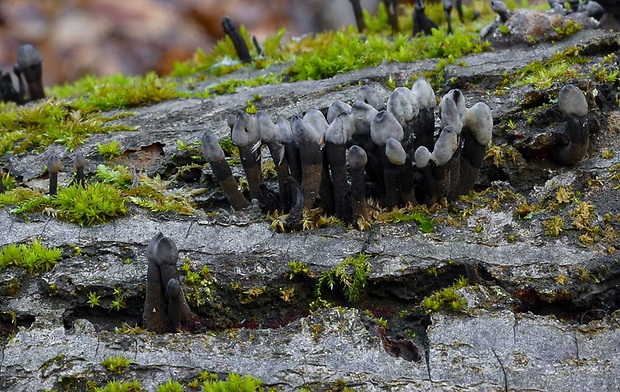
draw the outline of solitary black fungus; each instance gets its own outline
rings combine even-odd
[[[366,28],[365,22],[363,16],[363,11],[360,2],[360,0],[350,0],[355,18],[357,27],[359,32],[363,32]]]
[[[259,186],[263,181],[261,165],[260,134],[254,118],[244,111],[238,111],[231,135],[232,142],[238,147],[241,161],[248,183],[249,192],[252,199],[257,199],[260,205],[264,205],[263,196]]]
[[[84,170],[86,163],[86,161],[82,153],[78,151],[78,152],[75,153],[73,161],[73,165],[76,176],[76,184],[77,184],[83,187],[85,178],[84,174]]]
[[[325,136],[327,160],[329,165],[331,180],[333,187],[333,194],[335,214],[343,219],[344,216],[344,204],[346,195],[348,191],[346,160],[346,155],[347,143],[350,139],[353,126],[347,113],[340,113],[331,123],[328,128]]]
[[[461,154],[460,173],[458,183],[454,189],[454,198],[467,193],[472,190],[478,178],[487,147],[492,138],[493,120],[491,110],[486,104],[479,102],[472,106],[467,112],[462,133],[463,139],[463,146]]]
[[[217,139],[210,130],[206,130],[201,139],[201,150],[204,157],[210,164],[214,175],[232,206],[236,211],[247,207],[250,205],[239,189],[238,185],[233,176],[230,168],[225,160],[225,156],[224,152],[219,144]]]
[[[356,102],[363,102],[373,107],[379,111],[385,109],[385,104],[383,99],[377,90],[369,86],[364,85],[356,92],[355,99]]]
[[[221,21],[223,29],[225,33],[232,41],[238,56],[241,61],[247,63],[252,61],[247,45],[245,41],[232,20],[229,16],[224,16]]]
[[[508,19],[510,15],[508,8],[506,4],[499,0],[492,0],[490,3],[490,7],[492,11],[496,12],[499,16],[502,23],[505,23]]]
[[[341,100],[337,100],[331,104],[328,109],[326,118],[328,123],[332,123],[335,118],[342,113],[350,114],[352,107],[348,104]]]
[[[144,327],[148,330],[158,333],[175,332],[179,324],[184,324],[189,322],[191,318],[191,312],[180,287],[178,273],[176,266],[178,255],[177,247],[172,240],[159,232],[150,241],[146,250],[146,256],[148,261],[147,276],[147,286],[145,300],[145,306],[143,315]],[[168,293],[173,295],[172,302]],[[166,302],[168,302],[168,306],[166,310]]]
[[[420,76],[414,83],[411,89],[418,102],[419,108],[418,118],[414,119],[415,138],[413,150],[406,150],[410,154],[415,152],[419,146],[425,146],[429,151],[433,149],[435,125],[434,116],[434,110],[436,106],[436,97],[431,85],[426,78]]]
[[[396,167],[397,171],[396,173],[397,177],[398,187],[399,205],[404,206],[410,205],[413,206],[417,205],[414,188],[414,176],[412,162],[400,142],[393,138],[389,138],[386,143],[385,153],[390,163]]]
[[[279,128],[274,124],[265,111],[259,110],[256,114],[256,121],[259,131],[260,137],[263,143],[267,145],[271,156],[274,162],[279,185],[279,194],[284,195],[286,191],[286,182],[289,175],[289,167],[288,162],[285,157],[285,146],[278,140]],[[289,210],[290,206],[285,197],[280,198],[279,208],[285,211]]]
[[[564,165],[573,165],[580,161],[585,155],[587,151],[589,142],[589,124],[587,120],[588,106],[585,96],[579,88],[571,84],[566,84],[560,91],[558,97],[558,107],[566,117],[566,122],[564,132],[569,143],[556,149],[555,154],[552,155],[557,162]]]
[[[57,195],[58,173],[61,169],[62,163],[59,155],[55,153],[51,153],[47,159],[47,166],[49,177],[49,195],[53,196]]]
[[[308,209],[312,208],[320,192],[323,158],[321,150],[321,144],[323,135],[312,126],[308,125],[300,116],[293,116],[291,123],[292,132],[299,145],[300,157],[302,172],[301,188],[303,192],[304,202],[304,207]]]
[[[291,176],[299,183],[301,183],[302,172],[299,149],[299,145],[292,133],[291,125],[289,120],[281,116],[277,120],[276,124],[278,128],[278,141],[285,146],[285,156],[288,163]]]
[[[23,44],[18,50],[17,63],[26,81],[27,87],[28,85],[29,96],[31,100],[37,100],[45,97],[42,80],[42,64],[43,58],[37,49],[32,44]]]
[[[414,10],[412,15],[413,21],[413,30],[412,35],[415,36],[420,33],[427,35],[432,35],[432,29],[438,29],[437,24],[430,19],[425,13],[425,7],[424,0],[415,0],[415,5]]]
[[[367,163],[367,156],[365,151],[361,147],[354,145],[347,152],[347,161],[350,168],[350,176],[351,182],[350,187],[352,218],[352,222],[357,222],[361,219],[368,221],[368,211],[366,199],[366,190],[365,171],[364,169]]]

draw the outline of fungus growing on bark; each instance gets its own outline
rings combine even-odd
[[[206,161],[210,163],[214,176],[234,209],[239,210],[247,207],[250,205],[239,189],[238,185],[233,176],[230,168],[225,160],[225,156],[224,152],[219,144],[217,139],[211,131],[206,130],[201,139],[201,151]]]
[[[42,80],[42,64],[43,58],[37,49],[32,44],[24,44],[18,49],[17,64],[27,84],[30,100],[36,100],[45,98],[45,95]]]
[[[51,153],[47,159],[47,168],[49,176],[49,196],[57,196],[58,173],[61,169],[62,163],[61,159],[59,155],[55,153]]]
[[[351,169],[350,175],[351,177],[350,191],[351,199],[352,221],[357,223],[361,219],[368,222],[368,211],[366,199],[365,180],[365,172],[364,168],[367,162],[366,152],[361,147],[354,145],[347,152],[347,161]]]
[[[232,142],[238,147],[241,161],[248,183],[248,185],[251,199],[257,199],[261,206],[265,205],[263,194],[260,185],[263,181],[261,165],[260,143],[261,143],[259,130],[256,124],[256,118],[241,110],[237,113],[231,136]]]
[[[289,174],[289,166],[285,156],[285,146],[279,140],[279,127],[273,123],[265,111],[259,110],[256,114],[256,121],[260,136],[262,142],[267,145],[268,149],[275,165],[279,188],[279,195],[284,195],[286,191],[287,181]],[[279,197],[279,208],[284,211],[290,210],[290,203],[288,203],[288,199],[284,197]],[[274,209],[272,205],[268,210]]]
[[[247,45],[245,41],[232,20],[229,16],[223,17],[221,22],[224,32],[231,40],[234,46],[238,56],[241,61],[248,63],[252,61]]]
[[[84,188],[85,183],[85,179],[84,170],[86,163],[86,161],[82,153],[78,151],[74,154],[73,166],[76,176],[76,183]]]
[[[321,139],[323,136],[315,127],[308,124],[299,116],[292,116],[291,125],[293,134],[299,144],[299,150],[302,173],[301,187],[304,199],[304,208],[311,209],[314,203],[320,192],[322,172],[322,164]]]
[[[180,326],[191,322],[192,315],[180,285],[178,272],[176,265],[178,257],[178,250],[173,241],[159,232],[150,241],[146,250],[146,255],[148,262],[145,304],[143,319],[144,328],[157,333],[176,332]]]
[[[580,161],[586,154],[589,142],[589,124],[587,119],[588,105],[584,94],[579,88],[571,84],[566,84],[560,91],[558,97],[558,106],[560,110],[566,117],[566,122],[563,130],[563,134],[568,143],[555,149],[555,154],[552,155],[557,162],[564,165],[573,165]]]

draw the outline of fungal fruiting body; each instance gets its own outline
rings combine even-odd
[[[340,217],[345,217],[344,203],[346,195],[348,191],[346,157],[347,143],[349,142],[353,129],[353,125],[350,119],[350,115],[345,112],[338,115],[331,123],[328,128],[325,137],[327,162],[329,166],[329,174],[331,178],[332,185],[335,214]]]
[[[385,104],[383,99],[377,90],[369,86],[364,85],[360,87],[355,96],[355,102],[363,102],[373,107],[378,111],[385,109]]]
[[[179,326],[190,322],[192,315],[180,285],[177,268],[178,250],[173,241],[159,232],[150,241],[146,250],[146,256],[148,261],[147,282],[143,320],[145,329],[158,333],[176,332]]]
[[[225,160],[225,156],[224,152],[219,144],[217,139],[211,131],[207,130],[203,135],[201,141],[201,151],[206,161],[210,163],[214,176],[234,209],[239,210],[247,207],[250,205],[239,189],[238,185],[233,176],[230,168]]]
[[[380,111],[373,119],[371,125],[371,140],[380,148],[381,154],[381,165],[383,169],[383,181],[382,188],[384,196],[381,202],[383,206],[390,209],[398,205],[399,200],[398,185],[398,168],[392,164],[386,155],[385,146],[388,139],[392,138],[398,141],[402,140],[403,136],[403,130],[397,119],[389,111]]]
[[[409,205],[414,206],[417,204],[414,188],[414,176],[413,172],[412,161],[407,155],[405,150],[399,141],[393,138],[389,138],[386,143],[385,152],[386,156],[392,165],[396,167],[396,175],[398,186],[399,205],[405,206]]]
[[[559,163],[565,165],[573,165],[580,161],[585,155],[587,151],[589,142],[589,124],[587,119],[588,105],[584,94],[579,88],[571,84],[566,84],[560,91],[558,97],[558,106],[560,110],[566,117],[565,128],[563,132],[567,140],[567,144],[557,148],[553,157]]]
[[[448,163],[452,158],[458,147],[458,136],[455,130],[448,126],[443,128],[437,140],[434,145],[434,149],[431,153],[431,171],[433,178],[433,183],[431,186],[435,189],[436,199],[434,202],[437,202],[443,198],[448,196],[450,185],[449,167]]]
[[[37,100],[45,97],[42,80],[42,64],[43,58],[38,50],[32,44],[24,44],[18,49],[17,64],[28,86],[29,96],[31,100]]]
[[[238,111],[232,131],[231,136],[232,142],[238,147],[241,161],[248,183],[248,185],[251,199],[257,199],[261,207],[265,202],[260,185],[263,181],[262,175],[260,146],[261,142],[259,133],[255,118],[244,111]]]
[[[76,176],[76,181],[75,179],[76,184],[80,185],[80,186],[84,187],[85,183],[85,179],[84,170],[86,163],[86,161],[82,153],[78,151],[74,156],[73,165]]]
[[[62,163],[59,155],[55,153],[51,153],[47,159],[47,168],[49,176],[49,196],[56,196],[57,192],[58,177],[58,173],[61,169]]]
[[[350,177],[351,175],[350,193],[351,199],[352,221],[357,222],[361,219],[368,221],[368,211],[366,199],[364,167],[367,163],[367,159],[366,152],[361,147],[354,145],[347,152],[347,161],[351,169]]]
[[[292,132],[299,145],[299,150],[302,173],[301,187],[304,199],[304,207],[310,210],[313,206],[315,201],[319,194],[320,190],[322,173],[322,163],[321,140],[323,136],[314,126],[308,125],[300,116],[293,116],[291,123]]]
[[[491,110],[485,103],[479,102],[472,106],[467,112],[462,132],[463,144],[461,155],[460,172],[458,183],[454,189],[455,196],[464,195],[473,189],[474,185],[478,178],[487,147],[492,138],[493,120]]]
[[[423,77],[419,77],[414,83],[411,89],[418,102],[419,110],[418,117],[414,121],[413,127],[415,130],[415,137],[414,146],[406,152],[413,154],[418,147],[425,146],[429,151],[433,148],[434,140],[435,123],[434,118],[434,110],[436,106],[436,101],[435,94],[428,80]]]
[[[279,185],[279,195],[285,195],[287,184],[287,179],[289,175],[289,166],[285,154],[285,146],[280,142],[278,137],[279,131],[278,126],[272,122],[267,113],[260,109],[256,114],[256,120],[262,142],[267,145],[269,151],[274,163]],[[283,197],[280,197],[279,204],[279,208],[284,211],[288,211],[291,208],[287,198]]]

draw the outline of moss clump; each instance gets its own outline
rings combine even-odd
[[[99,155],[107,159],[110,159],[121,155],[120,145],[116,139],[115,139],[110,142],[106,143],[98,143],[97,146]]]
[[[0,270],[7,268],[13,267],[25,269],[28,273],[32,273],[40,271],[50,271],[62,258],[62,249],[58,248],[48,248],[43,246],[38,240],[34,240],[31,244],[8,244],[0,249]]]
[[[460,295],[457,290],[468,285],[467,278],[461,277],[451,286],[434,292],[428,297],[423,300],[421,305],[427,314],[443,309],[459,312],[463,312],[467,306],[467,300]]]
[[[131,360],[122,356],[110,356],[102,362],[102,364],[106,370],[110,371],[110,372],[119,374],[123,373],[126,369],[131,363]]]
[[[125,215],[127,211],[125,200],[121,195],[118,189],[108,184],[100,183],[94,183],[85,188],[75,185],[59,190],[57,197],[53,199],[53,205],[59,208],[59,215],[62,219],[82,225],[91,225],[99,223],[103,223],[115,217]]]
[[[144,390],[140,383],[137,381],[129,381],[125,382],[115,381],[109,381],[105,386],[100,388],[96,387],[94,388],[94,392],[139,392]]]
[[[73,105],[53,99],[48,99],[31,105],[23,106],[17,106],[12,103],[0,103],[0,157],[9,152],[17,154],[29,151],[38,151],[55,142],[65,145],[70,151],[83,144],[90,135],[100,133],[108,133],[118,131],[131,131],[137,129],[118,124],[112,125],[105,125],[109,121],[119,118],[113,116],[105,117],[95,113],[86,113]]]
[[[227,381],[219,380],[207,380],[202,384],[202,392],[256,392],[265,390],[261,387],[262,383],[262,380],[254,378],[250,375],[246,375],[245,377],[235,373],[229,373]]]
[[[370,255],[364,253],[360,253],[354,257],[349,256],[333,268],[322,274],[318,280],[316,289],[317,297],[321,295],[322,288],[326,286],[333,291],[339,281],[342,291],[349,302],[355,302],[360,298],[362,291],[366,286],[367,282],[367,277],[370,271],[370,263],[368,262]]]
[[[177,82],[171,78],[160,78],[153,71],[143,76],[128,76],[120,74],[102,77],[88,76],[72,84],[66,84],[54,87],[50,90],[51,95],[61,98],[73,98],[72,105],[83,112],[90,113],[90,112],[141,106],[148,104],[155,103],[183,96],[183,93],[177,90]]]

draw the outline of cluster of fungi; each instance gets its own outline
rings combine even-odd
[[[275,122],[261,109],[254,115],[241,111],[228,119],[232,142],[238,147],[241,163],[247,179],[249,198],[265,212],[280,211],[284,230],[301,230],[303,210],[317,207],[349,224],[364,227],[369,218],[367,200],[372,199],[385,209],[438,203],[443,200],[452,201],[471,191],[478,179],[487,147],[492,140],[493,120],[490,108],[481,101],[468,108],[463,93],[453,88],[437,102],[433,89],[425,77],[419,77],[411,88],[397,86],[385,101],[376,90],[364,85],[357,92],[352,104],[339,100],[330,105],[325,114],[316,108],[290,118],[279,117]],[[587,117],[588,107],[584,94],[574,85],[569,84],[560,89],[558,105],[567,120],[562,131],[563,136],[553,155],[558,163],[568,165],[576,164],[586,154],[589,132]],[[211,164],[213,174],[235,211],[252,205],[240,190],[214,133],[207,129],[202,138],[201,149],[205,159]],[[277,191],[266,185],[261,168],[261,145],[266,145],[275,164],[278,182]],[[438,108],[438,120],[434,119]]]
[[[269,212],[277,210],[286,214],[285,229],[300,230],[303,210],[318,207],[348,223],[360,226],[368,219],[367,199],[371,198],[387,209],[435,203],[443,199],[453,200],[469,192],[477,181],[486,149],[492,137],[493,120],[490,108],[480,101],[467,109],[463,93],[455,88],[443,96],[438,105],[432,86],[423,76],[410,87],[396,87],[386,100],[373,88],[364,85],[359,89],[352,104],[339,100],[330,105],[325,114],[316,108],[288,119],[280,116],[275,122],[261,109],[254,115],[241,111],[229,119],[232,142],[238,147],[242,165],[247,179],[250,199],[255,200],[263,211]],[[250,203],[239,189],[217,139],[211,131],[206,131],[202,139],[201,149],[205,158],[211,165],[213,173],[234,209],[239,210],[248,207]],[[278,191],[270,189],[262,178],[260,146],[265,144],[275,164],[278,181]],[[435,121],[435,108],[439,111],[438,128]]]

